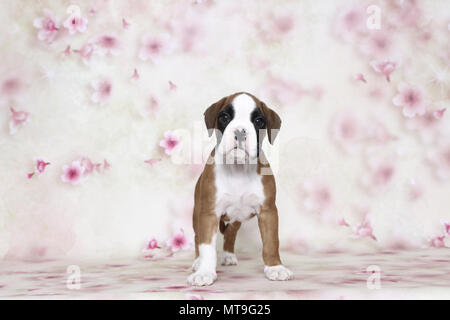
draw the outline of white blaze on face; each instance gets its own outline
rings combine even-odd
[[[236,160],[239,164],[247,159],[245,158],[256,159],[257,155],[257,140],[256,131],[252,122],[251,121],[251,114],[257,107],[255,102],[252,97],[246,94],[240,94],[235,97],[231,103],[234,110],[234,117],[224,130],[221,142],[220,143],[218,151],[220,155],[225,155],[227,159],[232,161]],[[238,140],[235,138],[236,132],[243,133],[245,130],[245,140],[242,139]]]

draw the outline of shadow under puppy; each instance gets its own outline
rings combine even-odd
[[[272,144],[281,125],[280,116],[257,98],[249,93],[239,92],[223,98],[209,107],[204,113],[206,126],[211,136],[214,130],[217,137],[217,143],[208,160],[195,188],[195,200],[193,218],[193,226],[195,234],[195,250],[196,258],[193,265],[194,272],[188,277],[188,283],[197,286],[211,285],[217,278],[216,269],[217,258],[216,249],[216,239],[218,228],[224,236],[224,245],[221,261],[221,265],[237,265],[237,259],[234,253],[235,238],[242,222],[257,216],[263,247],[264,273],[269,280],[290,280],[293,276],[292,272],[282,265],[279,255],[278,216],[276,204],[276,187],[273,174],[261,148],[262,142],[267,132],[268,139]]]

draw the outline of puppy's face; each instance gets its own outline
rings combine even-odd
[[[267,131],[270,143],[272,143],[281,125],[281,121],[278,115],[257,98],[247,93],[238,93],[225,97],[209,107],[205,112],[205,122],[211,136],[214,128],[216,133],[218,144],[216,151],[227,163],[254,163],[258,156],[262,142]]]

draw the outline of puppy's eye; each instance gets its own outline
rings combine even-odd
[[[254,122],[255,126],[259,128],[260,128],[264,127],[265,123],[265,120],[261,117],[259,117],[255,119]]]
[[[228,122],[230,120],[230,116],[226,113],[223,113],[219,115],[219,120],[222,122]]]

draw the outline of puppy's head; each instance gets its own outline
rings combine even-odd
[[[268,107],[264,103],[249,93],[241,92],[223,98],[209,107],[204,113],[206,126],[210,136],[216,132],[218,146],[215,151],[226,160],[226,163],[247,163],[256,159],[259,155],[262,142],[267,132],[269,143],[273,143],[281,125],[281,120],[277,113]]]

